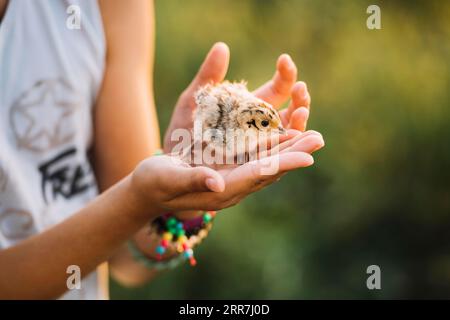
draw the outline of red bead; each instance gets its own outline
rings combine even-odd
[[[216,211],[208,211],[208,213],[209,213],[211,217],[215,217],[216,213]]]
[[[157,254],[156,256],[156,260],[160,261],[162,259],[162,255],[161,254]]]
[[[189,245],[185,242],[184,241],[183,245],[182,245],[184,250],[185,250],[189,249]]]
[[[167,248],[169,243],[167,239],[163,239],[162,241],[161,239],[161,246]]]
[[[196,259],[193,257],[191,257],[190,260],[190,264],[191,266],[195,266],[197,263]]]

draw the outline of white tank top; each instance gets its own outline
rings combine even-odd
[[[105,57],[105,41],[100,11],[96,0],[9,0],[0,28],[0,249],[11,246],[62,221],[84,206],[97,195],[96,181],[88,158],[88,152],[92,142],[93,127],[92,118],[93,106],[103,77]],[[104,298],[98,284],[97,272],[93,272],[81,281],[81,289],[68,291],[62,298],[83,299]],[[78,6],[80,14],[80,29],[70,29],[66,23],[74,12],[67,9],[72,5]],[[51,249],[48,258],[42,257],[43,264],[51,260]]]

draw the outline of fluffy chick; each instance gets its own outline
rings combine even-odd
[[[225,147],[230,149],[230,143],[237,140],[238,136],[244,134],[248,134],[250,130],[254,133],[275,131],[284,134],[285,132],[279,114],[270,104],[258,98],[248,91],[247,87],[245,82],[231,82],[225,81],[218,84],[209,84],[202,87],[195,93],[195,99],[197,108],[194,114],[194,121],[202,124],[203,131],[208,130],[213,133],[203,137],[204,141],[213,143],[216,150],[221,147]],[[230,140],[227,134],[231,134],[234,140]]]

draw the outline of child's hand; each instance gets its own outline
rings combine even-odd
[[[191,210],[219,210],[234,205],[251,193],[255,192],[274,182],[284,173],[291,170],[312,165],[314,161],[310,153],[320,149],[324,144],[322,137],[318,132],[309,131],[295,136],[279,145],[276,152],[261,160],[252,161],[240,166],[225,166],[216,170],[205,167],[192,167],[176,158],[168,156],[157,156],[149,158],[140,163],[133,173],[132,180],[132,188],[143,211],[148,207],[158,208],[160,212]]]

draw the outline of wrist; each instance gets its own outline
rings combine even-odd
[[[180,220],[189,220],[197,218],[203,215],[203,211],[199,210],[184,210],[186,211],[182,211],[174,212],[173,215]]]
[[[156,248],[160,243],[161,239],[161,235],[160,235],[151,228],[153,228],[151,223],[149,223],[138,232],[135,235],[130,241],[134,241],[136,247],[141,251],[143,255],[153,260],[157,260],[158,256],[156,252]],[[165,254],[163,255],[162,260],[170,259],[179,253],[175,250],[167,250]]]
[[[122,181],[124,185],[127,195],[127,199],[129,199],[130,209],[130,215],[137,219],[142,219],[145,221],[152,220],[165,212],[163,209],[154,204],[156,203],[148,200],[149,197],[146,197],[142,190],[136,183],[135,179],[134,174],[129,175]]]

